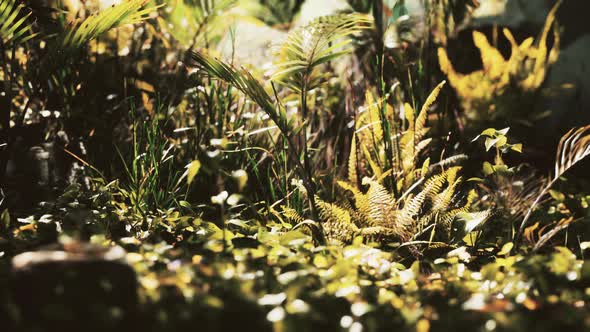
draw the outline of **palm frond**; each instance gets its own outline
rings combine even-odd
[[[532,213],[543,197],[558,179],[573,166],[585,158],[590,155],[590,125],[572,129],[562,137],[557,148],[554,175],[544,188],[540,192],[535,200],[528,210],[521,224],[517,237],[517,241],[521,237]]]
[[[163,14],[167,24],[170,24],[170,29],[166,28],[176,39],[187,45],[192,46],[204,36],[208,39],[213,38],[218,35],[232,20],[227,20],[228,11],[237,4],[237,0],[175,0],[171,6],[171,10]]]
[[[371,27],[373,23],[369,15],[355,13],[357,14],[345,14],[321,17],[304,26],[291,31],[285,41],[279,49],[278,54],[279,61],[275,63],[277,72],[271,77],[273,81],[286,86],[298,92],[303,88],[308,90],[314,88],[319,82],[319,77],[313,68],[352,51],[350,45],[352,41],[349,37]]]
[[[577,163],[589,155],[590,155],[590,125],[572,129],[565,135],[561,139],[557,149],[554,179],[559,177]]]
[[[147,4],[148,0],[127,0],[117,5],[114,5],[99,13],[93,15],[80,22],[73,22],[61,40],[61,47],[67,49],[73,49],[81,47],[85,45],[90,41],[95,39],[102,34],[114,28],[127,24],[132,24],[140,22],[146,19],[148,14],[155,10],[157,7],[142,8]]]
[[[24,42],[34,37],[36,34],[31,33],[32,31],[31,25],[25,21],[31,16],[32,12],[25,13],[25,5],[15,0],[0,0],[0,41],[5,44],[12,42]]]
[[[190,52],[189,55],[193,61],[211,75],[227,82],[235,87],[247,96],[254,102],[278,125],[281,130],[286,130],[287,124],[285,115],[276,108],[272,99],[261,84],[254,78],[250,72],[243,68],[238,69],[231,65],[202,52]]]

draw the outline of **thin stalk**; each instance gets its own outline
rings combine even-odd
[[[2,64],[2,68],[5,77],[4,84],[5,95],[0,98],[0,109],[2,109],[4,113],[0,114],[0,136],[8,142],[1,142],[3,143],[8,143],[9,138],[10,118],[10,111],[12,107],[12,76],[8,70],[8,62],[6,58],[6,54],[5,45],[0,38],[0,59]],[[0,179],[3,185],[3,180],[6,169],[6,166],[8,162],[8,154],[5,146],[4,151],[0,152]]]
[[[301,98],[302,115],[304,120],[302,130],[304,157],[304,163],[302,164],[298,155],[296,147],[292,140],[293,137],[288,129],[288,125],[278,118],[273,119],[273,120],[281,132],[288,145],[287,155],[295,162],[296,166],[295,168],[298,174],[303,179],[303,184],[307,192],[313,220],[319,220],[315,202],[315,188],[307,148],[307,127],[306,123],[308,110],[306,101],[307,97],[307,87],[305,76],[302,81]],[[277,102],[280,103],[280,99],[275,88],[274,84],[271,84]],[[320,233],[320,242],[323,242],[323,232]]]
[[[306,189],[308,192],[308,198],[313,219],[317,221],[319,216],[317,212],[315,198],[316,193],[315,190],[315,185],[313,181],[313,173],[309,156],[307,142],[308,142],[307,131],[308,118],[307,97],[307,75],[304,75],[302,81],[302,87],[300,96],[301,100],[301,106],[303,119],[302,126],[302,131],[303,159],[304,163],[303,168],[303,172],[307,178],[307,182]],[[320,242],[324,242],[323,230],[319,227],[317,237]]]
[[[375,31],[377,39],[375,39],[378,53],[381,54],[383,53],[383,15],[383,0],[373,0],[373,16],[374,18],[376,31]]]
[[[222,201],[220,208],[221,217],[222,227],[222,233],[223,249],[223,253],[226,254],[227,252],[227,248],[226,229],[226,224],[225,211],[224,204]]]

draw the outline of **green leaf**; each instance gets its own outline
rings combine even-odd
[[[494,128],[488,128],[481,132],[480,136],[492,137],[496,135],[496,129]]]
[[[483,164],[483,172],[485,176],[487,176],[492,174],[495,172],[494,167],[492,164],[486,161]]]
[[[6,209],[1,213],[0,218],[0,231],[6,231],[9,229],[10,225],[10,216],[9,211],[10,210]]]
[[[472,231],[474,232],[470,232],[463,237],[462,239],[465,244],[472,247],[475,246],[476,243],[482,232],[480,231]]]
[[[520,143],[516,144],[515,144],[511,146],[511,148],[512,150],[517,152],[522,153],[522,151],[523,145]]]
[[[506,175],[513,174],[514,169],[512,168],[508,168],[508,166],[504,164],[500,164],[502,165],[494,165],[494,169],[495,173],[502,175]]]
[[[496,134],[499,135],[506,135],[508,132],[510,128],[511,127],[506,127],[508,128],[505,128],[501,130],[496,131]]]
[[[292,30],[278,51],[278,56],[275,62],[276,72],[271,78],[273,82],[283,85],[297,92],[301,91],[304,87],[309,90],[315,88],[319,83],[323,74],[315,69],[319,65],[331,61],[343,55],[351,52],[353,48],[349,46],[352,42],[350,36],[372,27],[372,21],[370,15],[355,13],[320,17],[301,27]]]
[[[497,142],[495,144],[496,147],[499,148],[500,148],[506,145],[507,143],[507,137],[503,135],[497,137]]]
[[[485,141],[485,145],[486,151],[488,151],[497,143],[499,139],[497,138],[491,138],[487,137]]]
[[[286,246],[297,246],[302,244],[308,241],[310,238],[309,236],[297,230],[295,230],[287,232],[280,237],[280,244]]]
[[[509,255],[514,246],[515,245],[511,242],[507,242],[509,243],[504,244],[502,248],[497,254],[498,255],[505,256]]]
[[[565,201],[565,197],[566,198],[564,194],[556,190],[551,189],[550,188],[549,193],[553,199],[559,202],[561,202]]]
[[[488,211],[482,211],[480,212],[461,212],[457,214],[457,218],[465,223],[465,233],[469,233],[473,231],[487,221],[492,214]]]
[[[181,207],[188,208],[192,208],[191,204],[189,202],[182,200],[178,202]]]
[[[25,24],[26,21],[31,14],[31,12],[24,14],[25,5],[21,4],[18,4],[16,0],[0,0],[0,41],[7,44],[11,42],[23,42],[35,36],[37,34],[30,34],[27,37],[21,38],[24,34],[31,31],[32,24]]]

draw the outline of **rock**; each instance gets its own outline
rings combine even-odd
[[[88,331],[133,331],[133,321],[137,311],[137,283],[134,270],[124,262],[125,252],[121,247],[106,248],[94,245],[77,243],[61,249],[49,249],[33,252],[26,252],[16,256],[12,259],[13,269],[11,283],[11,297],[16,309],[18,330],[53,331],[71,330]]]
[[[345,10],[350,8],[346,0],[307,0],[302,6],[299,16],[294,26],[302,26],[319,17],[324,16],[336,14],[340,11]]]
[[[231,59],[233,55],[236,64],[250,66],[261,72],[269,69],[272,62],[272,47],[277,44],[285,38],[287,33],[283,31],[249,21],[237,21],[234,27],[234,37],[233,41],[229,32],[218,45],[221,53],[225,59]]]

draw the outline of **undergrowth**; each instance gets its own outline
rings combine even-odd
[[[317,18],[304,17],[310,1],[125,0],[107,5],[101,1],[49,1],[41,6],[21,0],[0,0],[1,157],[0,285],[0,321],[10,330],[44,330],[97,319],[106,328],[177,331],[182,329],[225,330],[233,329],[288,331],[316,330],[377,331],[395,329],[425,332],[461,329],[484,331],[590,329],[590,275],[588,225],[590,196],[587,175],[580,171],[590,155],[590,125],[576,127],[546,143],[546,151],[529,150],[523,125],[534,129],[541,115],[530,106],[550,90],[543,84],[560,54],[560,28],[556,18],[561,0],[548,11],[538,37],[519,38],[507,27],[488,35],[475,29],[470,34],[481,68],[470,73],[459,72],[450,41],[468,25],[483,1],[348,1],[348,7]],[[110,274],[106,270],[76,284],[62,284],[33,311],[23,307],[18,289],[21,258],[57,249],[59,257],[74,256],[51,274],[90,257],[90,264],[109,260],[99,254],[109,248],[125,249],[117,262],[130,269],[137,293],[130,312],[90,297],[87,318],[68,311],[66,291]],[[237,59],[241,52],[253,52],[238,39],[249,28],[258,40],[272,35],[270,57],[252,60],[257,66]],[[551,162],[551,169],[533,163],[540,154]],[[507,57],[499,46],[498,37],[511,47]],[[38,284],[51,279],[36,275]]]

